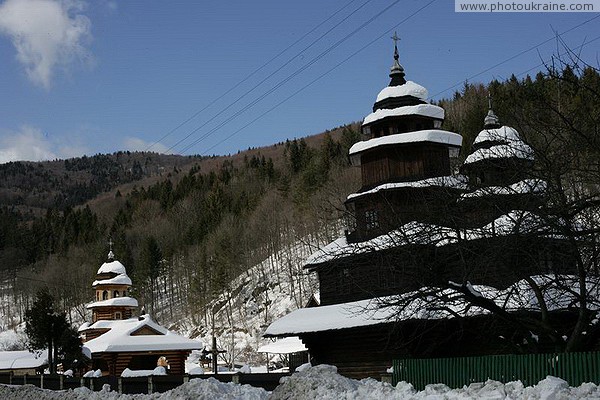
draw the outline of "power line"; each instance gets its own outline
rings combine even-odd
[[[219,125],[182,149],[182,153],[188,150],[210,135],[234,119],[238,116],[252,107],[270,94],[289,81],[307,69],[326,55],[353,36],[397,4],[401,0],[396,0],[365,22],[321,53],[306,64],[295,71],[266,92],[240,110],[235,113]]]
[[[290,64],[296,59],[297,55],[290,58],[282,65],[240,96],[238,98],[201,125],[193,130],[187,135],[168,148],[166,152],[170,151],[186,140],[199,130],[202,128],[236,104],[252,92],[277,73]],[[373,0],[366,0],[349,14],[346,16],[332,27],[322,34],[299,52],[298,54],[302,54],[321,40],[332,31],[343,23],[365,6]],[[400,0],[396,0],[397,3]]]
[[[236,135],[244,129],[251,125],[283,104],[318,81],[332,72],[340,66],[386,35],[431,4],[437,0],[432,0],[396,25],[365,45],[337,64],[332,68],[316,78],[286,98],[245,125],[206,150],[202,155],[207,155],[208,152]],[[473,75],[474,78],[514,58],[527,52],[536,47],[546,43],[555,38],[553,37],[525,51],[520,52],[517,56],[513,56],[480,73]],[[570,32],[599,17],[599,15],[575,26],[562,33],[563,34]],[[600,39],[600,36],[576,48],[579,49],[599,39]],[[525,72],[523,74],[528,72],[545,64],[541,63]],[[437,94],[442,93],[458,85],[457,84]]]
[[[305,38],[319,28],[357,0],[352,0],[340,8],[324,20],[302,36],[290,45],[289,45],[258,68],[244,78],[221,95],[216,98],[204,107],[173,128],[159,139],[147,147],[146,151],[149,151],[152,147],[161,142],[187,123],[238,87],[267,66]],[[372,0],[368,0],[364,4],[369,2]]]
[[[545,40],[540,43],[518,53],[494,65],[455,84],[429,97],[431,99],[436,96],[454,88],[462,84],[466,81],[469,81],[505,63],[510,61],[551,41],[556,39],[556,35]],[[600,15],[597,15],[563,32],[558,35],[563,35],[572,31],[600,17]]]
[[[410,19],[437,0],[431,0],[423,6],[389,29],[341,61],[333,67],[310,82],[268,110],[264,112],[244,126],[234,132],[206,150],[203,154],[204,156],[211,150],[228,140],[249,126],[291,99],[292,98],[335,70],[376,42]]]

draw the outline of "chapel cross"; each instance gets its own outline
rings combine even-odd
[[[390,38],[394,40],[394,44],[396,48],[397,45],[397,43],[400,39],[400,36],[399,38],[396,31],[395,31],[393,36]]]

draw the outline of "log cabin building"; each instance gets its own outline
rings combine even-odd
[[[535,158],[532,149],[522,141],[517,131],[501,124],[490,106],[483,128],[459,171],[452,171],[452,165],[462,145],[461,135],[443,130],[444,110],[427,102],[428,92],[422,85],[406,80],[395,45],[389,85],[377,96],[372,112],[362,123],[363,140],[350,148],[350,163],[361,168],[362,187],[347,198],[345,205],[351,218],[345,235],[317,251],[306,262],[305,268],[318,274],[321,305],[297,310],[272,323],[265,332],[265,337],[299,336],[308,348],[313,363],[335,364],[341,374],[354,378],[379,377],[391,366],[393,359],[466,356],[515,352],[513,326],[463,302],[435,303],[435,296],[422,295],[430,288],[447,287],[455,282],[471,288],[478,284],[495,298],[510,298],[513,287],[523,285],[523,280],[544,273],[563,273],[573,271],[572,259],[559,238],[541,234],[535,211],[545,200],[546,181],[530,177]],[[531,304],[514,305],[513,312],[525,312]]]
[[[98,269],[96,279],[92,284],[95,294],[95,301],[86,307],[92,311],[92,322],[83,324],[79,329],[80,336],[83,342],[82,352],[91,362],[91,368],[95,370],[100,369],[104,375],[120,376],[127,367],[131,370],[154,370],[160,357],[166,357],[170,374],[185,374],[185,361],[192,350],[200,350],[203,346],[201,342],[184,337],[166,329],[154,321],[149,314],[135,316],[138,305],[137,300],[129,296],[132,283],[123,264],[116,260],[111,249],[108,255],[108,260]]]

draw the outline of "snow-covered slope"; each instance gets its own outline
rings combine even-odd
[[[260,346],[270,342],[270,340],[261,338],[265,329],[273,321],[305,305],[318,289],[318,284],[315,276],[306,272],[303,267],[306,258],[316,249],[316,245],[312,245],[302,241],[298,242],[272,255],[231,282],[230,289],[220,295],[207,306],[201,318],[185,318],[173,324],[171,328],[186,336],[202,338],[204,343],[212,343],[213,331],[216,336],[218,347],[228,351],[221,357],[229,363],[234,362],[240,364],[264,365],[265,361],[257,351]],[[194,324],[193,319],[202,323]]]

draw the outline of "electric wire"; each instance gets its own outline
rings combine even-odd
[[[306,89],[338,68],[376,42],[413,17],[433,3],[438,0],[431,0],[394,26],[378,36],[356,51],[348,56],[333,67],[293,93],[289,96],[272,107],[248,123],[206,150],[202,155],[207,155],[208,152],[231,138],[243,130],[291,99]]]
[[[297,58],[297,54],[289,59],[282,65],[268,75],[250,89],[248,90],[227,106],[193,130],[183,138],[178,141],[164,152],[168,152],[172,150],[215,119],[243,99],[284,68],[293,62]],[[373,0],[367,0],[337,23],[300,51],[298,54],[301,54],[305,52],[321,40],[336,28],[346,21],[349,18]],[[393,4],[397,3],[401,0],[396,0]]]
[[[214,145],[205,150],[201,155],[207,155],[213,149],[222,144],[243,130],[274,110],[330,73],[346,62],[383,37],[391,32],[397,27],[411,17],[435,1],[433,0],[398,24],[382,34],[346,58],[332,68],[316,78],[300,89],[292,94],[245,125]],[[534,49],[556,38],[554,36],[537,45],[520,52],[516,55],[494,65],[481,72],[471,76],[469,79],[479,76],[488,71]],[[600,15],[591,18],[561,33],[560,35],[568,33],[600,17]],[[460,82],[430,97],[433,97],[445,92],[459,85],[464,81]],[[588,44],[600,39],[596,38],[576,48],[581,48]],[[529,70],[529,71],[545,64],[541,63]]]
[[[347,35],[319,54],[306,64],[295,71],[266,92],[241,109],[217,126],[208,132],[185,147],[179,152],[184,153],[203,140],[234,119],[241,114],[249,109],[272,93],[280,87],[304,71],[357,33],[363,29],[398,3],[400,2],[400,0],[396,0]],[[428,5],[435,1],[437,0],[432,0]]]
[[[522,55],[556,39],[556,35],[545,40],[540,43],[518,53],[496,64],[457,83],[429,97],[431,99],[437,96],[462,84],[466,81],[469,81],[481,75],[494,69],[495,68],[521,56]],[[599,14],[557,35],[563,35],[568,33],[598,18],[600,18],[600,14]]]
[[[289,50],[326,23],[357,0],[352,0],[340,8],[324,20],[291,44],[287,46],[282,50],[270,59],[225,92],[216,98],[172,129],[160,138],[147,147],[145,151],[148,151],[157,144],[161,142],[183,126],[192,120],[204,111],[237,88]],[[364,4],[365,4],[373,0],[367,0]]]

